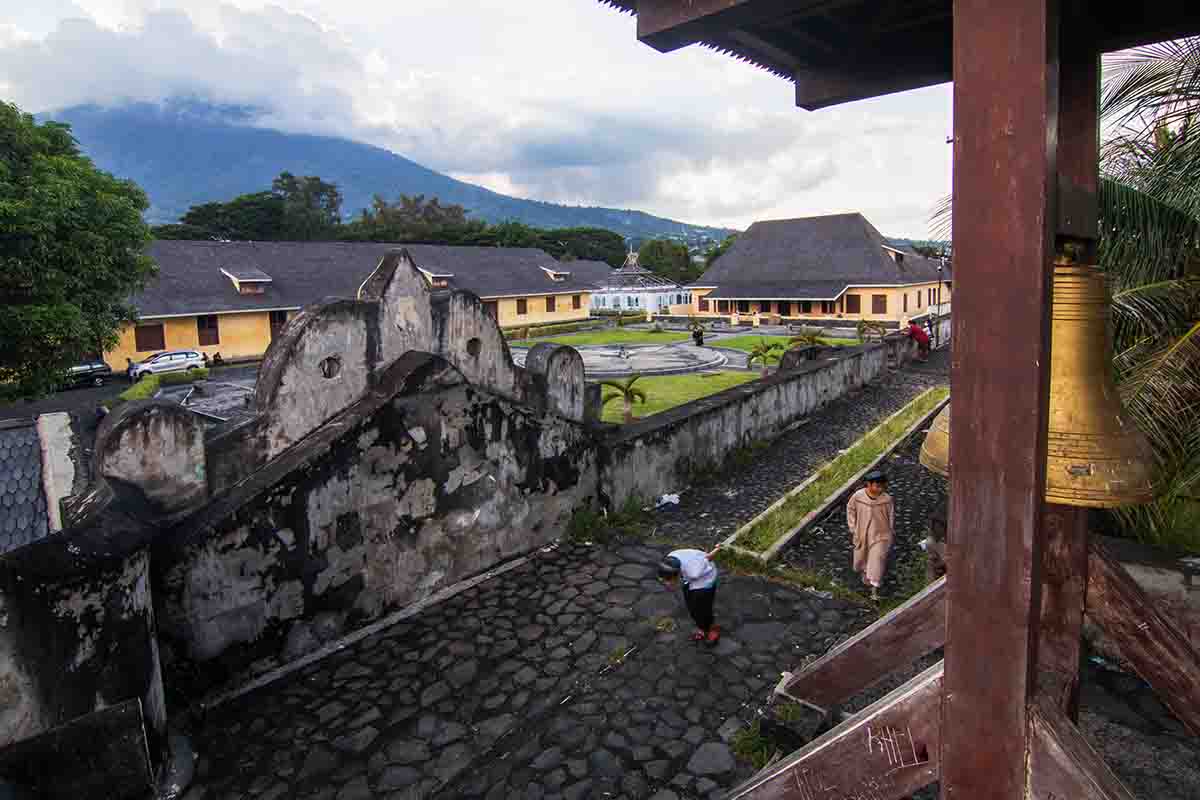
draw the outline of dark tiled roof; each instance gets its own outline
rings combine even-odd
[[[763,282],[723,282],[706,296],[710,298],[741,299],[751,300],[758,299],[767,299],[834,300],[846,288],[846,283],[841,281],[803,281],[781,282],[761,281]]]
[[[885,251],[885,239],[859,212],[799,219],[764,221],[755,223],[695,282],[695,286],[718,286],[713,297],[774,298],[802,298],[817,299],[834,297],[851,285],[902,285],[937,280],[937,262],[907,253],[899,263]]]
[[[579,259],[563,263],[563,269],[570,270],[574,277],[587,283],[594,288],[602,288],[615,270],[606,262],[591,260]]]
[[[561,263],[540,249],[472,247],[377,243],[304,242],[224,242],[163,240],[151,243],[148,252],[159,265],[159,276],[133,301],[143,317],[302,307],[327,297],[355,297],[361,284],[389,250],[402,247],[410,252],[418,266],[436,274],[452,273],[451,286],[468,290],[482,297],[528,294],[590,291],[594,286],[582,273],[592,274],[591,268],[577,269],[582,262]],[[272,280],[263,294],[239,295],[222,269],[234,275],[267,274]],[[542,267],[572,274],[560,283],[552,280]]]
[[[0,425],[0,553],[4,553],[45,537],[48,531],[48,520],[46,503],[42,488],[41,454],[36,427],[32,422],[13,426],[9,423]]]

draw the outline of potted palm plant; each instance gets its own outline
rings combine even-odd
[[[755,344],[750,353],[747,362],[748,366],[752,366],[757,361],[761,363],[762,367],[762,377],[768,376],[769,365],[777,352],[780,348],[780,344],[776,342],[768,342],[764,337],[759,343]]]

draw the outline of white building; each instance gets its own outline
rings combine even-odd
[[[657,314],[668,314],[671,305],[691,304],[691,295],[688,290],[673,282],[656,275],[638,264],[638,254],[631,249],[624,265],[608,274],[591,295],[591,307],[593,311],[650,311]]]

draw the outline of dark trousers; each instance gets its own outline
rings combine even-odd
[[[716,589],[716,585],[706,589],[692,590],[685,587],[683,591],[686,604],[689,612],[699,629],[708,632],[712,626],[714,618],[713,611]]]

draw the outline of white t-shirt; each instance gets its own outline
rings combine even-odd
[[[670,552],[667,557],[676,557],[681,563],[681,580],[687,588],[694,590],[708,589],[715,584],[718,572],[715,564],[709,560],[705,552],[693,549],[683,549]]]

